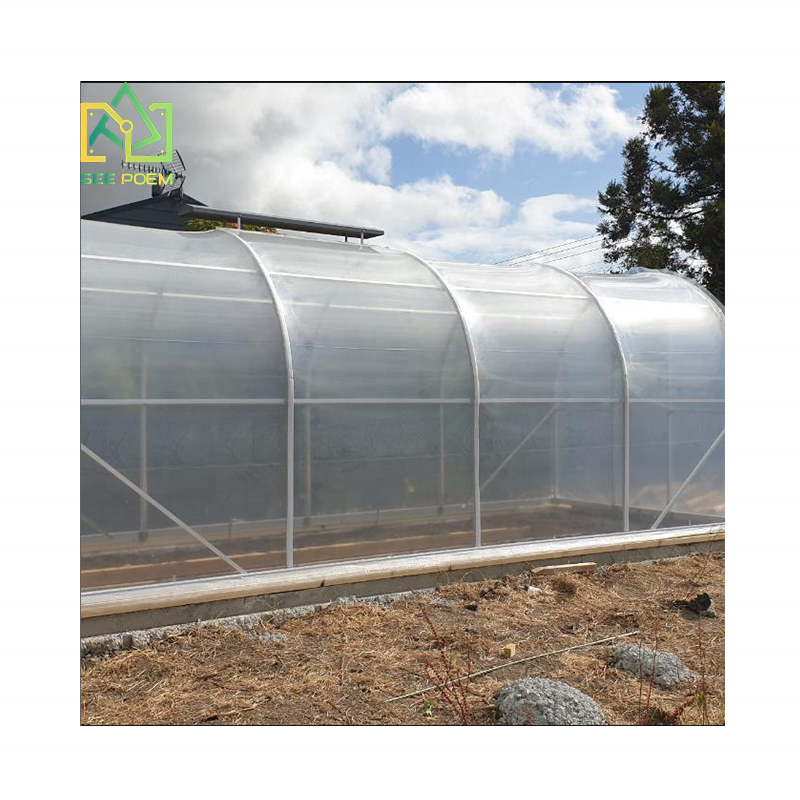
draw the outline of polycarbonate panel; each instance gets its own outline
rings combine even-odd
[[[473,541],[473,504],[472,409],[470,405],[439,404],[409,405],[338,404],[329,406],[317,405],[297,407],[295,421],[295,512],[294,535],[296,564],[345,560],[369,556],[469,546]]]
[[[81,588],[87,590],[174,581],[179,579],[233,574],[235,569],[141,498],[132,490],[85,454],[81,453],[81,487],[82,497],[80,523],[81,563]],[[126,477],[136,483],[137,472],[126,472]],[[146,528],[140,528],[140,519],[146,519]]]
[[[724,427],[724,403],[635,403],[631,405],[631,505],[639,514],[642,523],[639,527],[650,527],[704,456]],[[724,518],[724,439],[682,492],[659,527],[671,527]]]
[[[272,276],[284,308],[290,338],[297,398],[422,399],[471,398],[473,381],[462,323],[448,294],[423,264],[408,256],[372,248],[324,243],[289,244],[281,237],[250,235],[247,239]]]
[[[175,263],[213,267],[220,271],[242,271],[257,272],[245,249],[238,244],[229,233],[222,231],[194,232],[181,232],[94,221],[81,221],[81,253],[92,258],[87,260],[97,261],[112,256],[118,259],[129,259],[155,262],[155,264]]]
[[[247,570],[273,568],[285,565],[286,469],[286,408],[281,406],[181,406],[101,407],[83,407],[81,442]],[[139,539],[136,550],[142,561],[161,559],[167,547],[171,553],[169,561],[182,577],[206,574],[206,555],[197,550],[195,539],[189,537],[188,548],[181,543],[186,535],[182,530],[175,543],[173,535],[174,522],[168,522],[169,533],[162,536],[146,502],[140,508],[114,499],[117,495],[98,495],[108,483],[91,481],[82,485],[82,512],[93,518],[104,533]],[[171,579],[164,572],[152,574],[152,580]],[[102,553],[102,541],[96,546],[96,553]],[[207,557],[218,559],[211,551]]]
[[[188,234],[98,223],[82,223],[82,398],[101,403],[82,407],[82,442],[246,570],[282,568],[286,562],[288,433],[294,436],[294,563],[299,565],[461,547],[474,544],[473,374],[465,327],[473,344],[481,389],[479,419],[482,542],[488,544],[617,531],[623,529],[625,413],[624,353],[630,377],[630,528],[649,528],[725,426],[723,403],[637,401],[724,398],[724,324],[721,311],[702,290],[676,275],[650,272],[576,278],[548,266],[427,265],[409,255],[373,246],[268,234],[223,232]],[[82,581],[86,588],[229,574],[231,567],[85,455],[82,459]],[[682,491],[661,526],[700,522],[724,516],[724,441]],[[288,431],[286,356],[278,313],[261,266],[274,285],[290,339],[295,395],[293,432]]]
[[[123,242],[115,249],[107,232],[97,238],[97,225],[84,229],[83,246],[90,250],[108,249],[108,260],[82,259],[82,397],[88,399],[220,399],[263,399],[286,398],[285,358],[277,316],[261,272],[239,272],[162,264],[142,264],[116,260],[117,251],[125,251],[129,226],[98,225],[111,229]],[[218,252],[233,247],[249,258],[246,248],[226,234],[201,235],[154,231],[156,241],[175,240],[171,252],[182,244],[181,258],[207,263],[213,253],[230,262],[232,255]],[[211,244],[211,253],[203,252]]]
[[[328,278],[338,281],[367,281],[383,284],[390,282],[439,288],[439,283],[431,273],[415,259],[404,253],[381,247],[316,240],[291,236],[270,235],[242,232],[241,237],[252,246],[262,258],[266,267],[271,273],[314,276],[321,280]]]
[[[585,276],[584,280],[598,298],[618,333],[627,363],[631,398],[684,399],[724,399],[724,324],[721,310],[707,294],[687,280],[673,273],[657,271],[643,271],[618,275]]]
[[[482,400],[508,398],[622,398],[622,374],[618,350],[611,331],[596,304],[580,283],[550,267],[539,265],[505,267],[441,264],[434,266],[457,297],[473,340],[478,366]]]
[[[597,533],[623,530],[624,456],[624,405],[620,402],[610,403],[588,403],[562,404],[556,413],[554,457],[557,465],[556,496],[559,501],[569,501],[574,533]]]
[[[481,407],[481,500],[483,541],[487,544],[622,530],[623,451],[622,447],[623,403],[580,403],[555,404],[486,404]]]
[[[480,476],[481,496],[484,513],[484,524],[488,524],[489,509],[495,504],[521,500],[549,498],[553,492],[553,419],[555,406],[551,404],[492,404],[482,406],[480,416]]]
[[[554,487],[553,434],[554,427],[553,404],[483,404],[480,410],[480,474],[482,542],[486,544],[532,539],[552,535],[540,526],[542,510],[551,503]]]

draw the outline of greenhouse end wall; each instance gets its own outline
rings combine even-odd
[[[724,519],[724,315],[705,291],[675,274],[649,271],[581,277],[541,264],[498,266],[429,262],[387,248],[307,237],[225,231],[184,233],[84,221],[82,225],[81,486],[82,587],[89,590],[409,553],[701,523]]]

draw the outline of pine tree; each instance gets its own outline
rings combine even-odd
[[[681,82],[654,86],[648,92],[642,117],[643,132],[626,143],[623,149],[624,164],[621,181],[613,180],[598,196],[598,209],[604,216],[597,228],[608,251],[604,259],[622,270],[637,267],[677,270],[706,286],[720,301],[724,302],[724,84],[720,82]]]

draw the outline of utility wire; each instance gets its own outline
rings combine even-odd
[[[546,261],[542,261],[541,263],[546,264],[554,263],[556,261],[562,260],[565,258],[574,258],[586,254],[603,250],[606,249],[602,246],[588,250],[584,250],[580,252],[573,254],[563,255],[556,258],[550,258]]]
[[[568,245],[570,245],[590,239],[600,238],[601,234],[594,234],[581,238],[567,241],[560,244],[527,253],[509,257],[500,261],[494,263],[495,266],[510,261],[555,250],[560,250]]]
[[[582,255],[600,251],[605,249],[604,246],[600,246],[586,250],[582,250],[576,253],[569,253],[565,255],[561,255],[555,254],[559,257],[548,257],[544,260],[530,258],[516,263],[515,265],[517,265],[529,263],[550,264],[560,260],[571,258],[575,258]]]
[[[549,259],[552,256],[560,255],[565,252],[583,248],[595,244],[599,243],[595,241],[587,241],[582,243],[562,248],[544,256]],[[599,235],[597,238],[601,238]]]

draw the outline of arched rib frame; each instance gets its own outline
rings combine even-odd
[[[547,267],[567,277],[577,284],[585,291],[599,311],[611,332],[616,346],[622,373],[623,389],[623,450],[624,454],[623,471],[623,530],[627,533],[630,529],[630,397],[628,365],[617,329],[597,296],[582,279],[566,270],[550,264],[541,264],[534,262],[536,266]]]
[[[290,339],[282,300],[267,268],[253,247],[243,239],[238,231],[230,229],[224,229],[246,248],[257,265],[263,276],[270,292],[280,328],[284,351],[287,380],[287,453],[286,462],[287,482],[286,505],[286,537],[285,544],[287,569],[293,567],[294,499],[294,432],[295,398],[293,363]]]
[[[469,327],[466,321],[460,302],[446,281],[435,267],[424,259],[406,251],[408,255],[427,269],[437,280],[452,302],[460,321],[465,338],[473,377],[473,492],[474,514],[474,547],[481,547],[482,543],[481,522],[480,473],[480,385],[477,361],[474,345]]]

